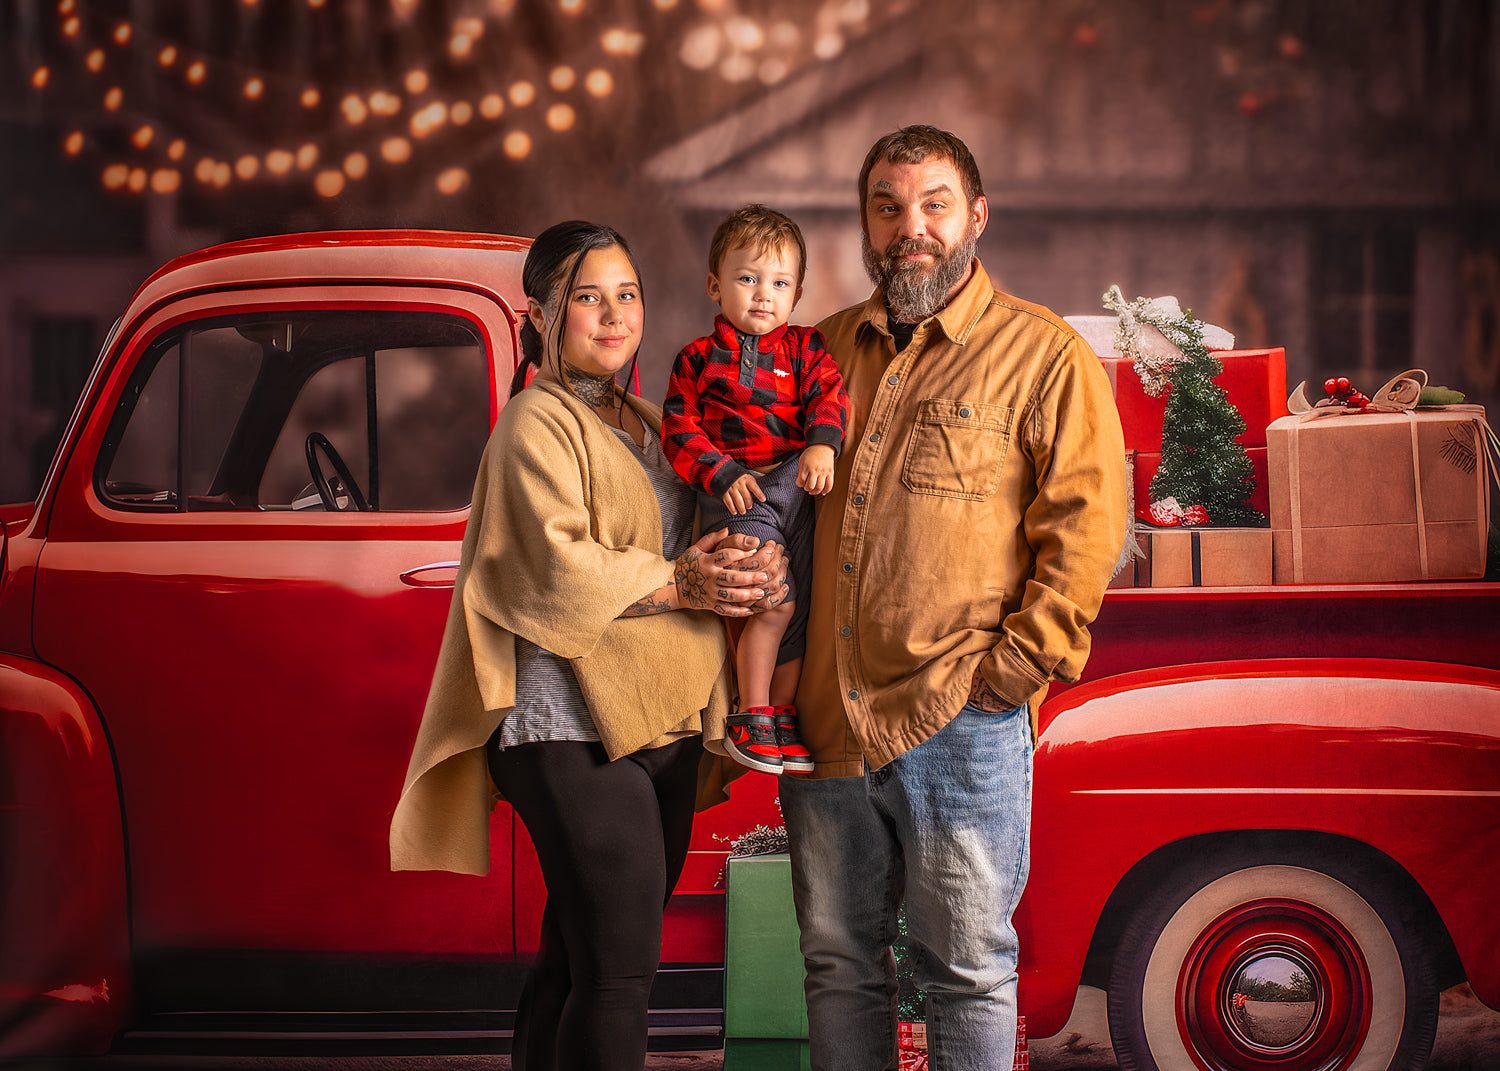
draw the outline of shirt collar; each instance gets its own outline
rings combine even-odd
[[[952,342],[959,345],[965,344],[980,317],[993,299],[995,290],[978,257],[973,260],[970,277],[955,297],[932,317]],[[864,304],[857,330],[869,328],[889,337],[888,313],[883,289],[877,289]]]
[[[741,333],[721,314],[716,314],[713,336],[716,343],[722,348],[732,352],[738,352],[741,347]],[[758,339],[757,346],[758,350],[763,351],[770,349],[786,331],[788,325],[784,323],[764,335],[743,337]]]

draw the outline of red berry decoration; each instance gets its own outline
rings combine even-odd
[[[1338,377],[1336,383],[1338,392],[1345,393],[1351,389],[1351,381],[1346,377]]]
[[[1332,396],[1338,393],[1338,381],[1335,377],[1330,377],[1324,381],[1325,392],[1329,395]]]

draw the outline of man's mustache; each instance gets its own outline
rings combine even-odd
[[[915,239],[898,240],[887,247],[886,254],[888,262],[893,261],[897,258],[915,254],[928,254],[940,258],[944,255],[945,249],[939,242],[929,239]],[[916,265],[898,265],[903,268],[914,268]]]

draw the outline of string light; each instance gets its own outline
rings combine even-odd
[[[513,159],[521,159],[528,155],[531,149],[531,137],[523,131],[513,131],[507,134],[502,143],[503,151]]]
[[[589,72],[585,79],[585,88],[587,92],[596,97],[603,97],[609,95],[613,89],[613,77],[608,71],[602,68],[595,68]]]
[[[401,97],[383,90],[378,90],[371,94],[368,100],[369,112],[375,115],[388,117],[399,114],[403,103]]]
[[[602,57],[631,58],[645,53],[648,33],[623,25],[606,25],[575,54],[551,65],[536,80],[521,78],[469,100],[431,100],[444,86],[427,66],[433,51],[466,60],[497,21],[512,17],[520,7],[515,0],[466,0],[467,14],[452,20],[415,53],[394,86],[356,85],[333,97],[344,126],[374,125],[363,147],[344,146],[339,165],[318,166],[327,138],[340,137],[333,129],[296,149],[264,147],[223,160],[203,154],[192,169],[174,167],[194,148],[185,137],[167,138],[152,103],[168,94],[147,86],[130,101],[138,121],[130,126],[129,142],[136,152],[166,152],[160,167],[115,164],[104,170],[114,189],[174,191],[185,181],[222,188],[263,175],[283,177],[300,170],[320,195],[334,198],[377,166],[406,164],[418,157],[412,140],[427,138],[447,125],[464,126],[478,116],[494,122],[509,109],[542,104],[541,131],[559,134],[576,129],[580,121],[578,100],[540,101],[539,86],[550,94],[568,94],[580,88],[592,99],[608,98],[615,92],[617,75],[598,61]],[[806,31],[790,18],[762,22],[743,13],[750,0],[652,0],[655,11],[694,10],[703,13],[670,43],[686,66],[738,84],[756,78],[768,85],[784,80],[803,62],[837,56],[870,16],[871,0],[821,0]],[[255,67],[233,56],[219,60],[154,32],[150,24],[117,20],[86,34],[78,0],[55,0],[56,22],[63,38],[86,41],[70,62],[98,75],[109,69],[108,45],[140,51],[123,69],[177,71],[189,87],[206,85],[209,62],[220,63],[221,89],[261,106],[283,97],[275,89],[289,72]],[[392,18],[413,23],[399,33],[426,36],[431,21],[415,19],[422,0],[387,0],[386,29],[393,29]],[[503,153],[512,160],[526,160],[537,147],[534,132],[513,129],[501,138]],[[290,91],[291,107],[309,111],[322,107],[328,86],[312,82]],[[443,192],[460,189],[471,180],[466,170],[431,161]],[[584,0],[553,0],[553,18],[601,11]],[[53,90],[58,84],[58,67],[40,64],[30,72],[33,88]],[[60,143],[66,156],[80,156],[89,145],[82,130],[74,130]],[[118,113],[126,106],[122,85],[109,86],[103,97],[104,110]],[[370,121],[400,116],[410,99],[413,108],[400,135]],[[1280,41],[1282,55],[1297,55],[1300,43],[1293,37]],[[327,0],[305,0],[307,9],[324,9]],[[266,8],[257,0],[241,0],[245,8]]]
[[[317,193],[326,198],[332,198],[338,196],[343,190],[345,183],[344,174],[339,170],[325,169],[319,172],[314,181],[314,187]]]
[[[432,102],[421,109],[412,116],[410,122],[410,131],[415,137],[422,138],[442,127],[447,119],[447,110],[444,104],[440,102]]]
[[[124,188],[128,181],[130,169],[128,165],[117,163],[106,167],[102,174],[102,184],[108,190],[118,190]]]
[[[458,167],[453,167],[445,170],[438,175],[435,181],[435,185],[439,192],[450,196],[456,194],[467,185],[469,177],[465,169]]]
[[[645,39],[643,34],[626,30],[622,28],[614,28],[605,32],[601,38],[601,46],[607,54],[619,56],[638,56],[644,47]]]

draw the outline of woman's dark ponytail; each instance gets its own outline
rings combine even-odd
[[[625,252],[640,279],[639,268],[624,238],[611,227],[580,220],[570,220],[553,225],[541,233],[532,244],[523,267],[522,278],[523,291],[527,298],[550,310],[561,305],[559,296],[571,293],[585,254],[596,249],[618,246]],[[527,314],[520,329],[521,362],[515,371],[510,393],[513,398],[526,384],[528,366],[541,369],[546,353],[546,342]],[[559,314],[554,321],[554,352],[561,354],[567,318]]]

